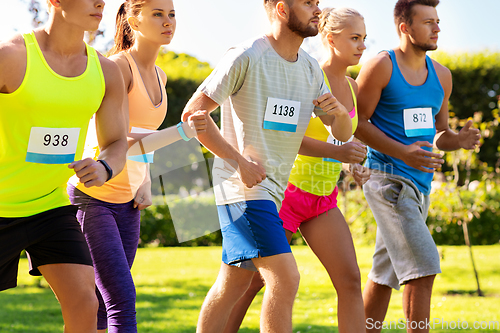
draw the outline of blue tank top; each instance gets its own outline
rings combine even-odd
[[[438,78],[431,59],[426,55],[428,74],[425,84],[418,86],[410,85],[403,76],[398,66],[394,50],[388,50],[392,63],[392,71],[391,78],[388,84],[383,90],[378,104],[370,120],[373,124],[390,138],[403,144],[408,145],[418,141],[426,141],[432,144],[436,133],[435,124],[435,116],[440,111],[444,97],[444,91]],[[366,167],[402,176],[412,181],[423,194],[429,195],[433,173],[423,172],[409,166],[401,160],[382,153],[369,147],[367,156]],[[432,151],[431,147],[423,147],[424,150]]]

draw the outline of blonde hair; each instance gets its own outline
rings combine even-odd
[[[318,28],[320,33],[324,36],[331,34],[337,34],[341,33],[346,26],[348,20],[355,17],[364,18],[357,10],[350,8],[324,8],[320,16],[320,20]]]

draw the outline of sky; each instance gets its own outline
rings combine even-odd
[[[186,53],[215,66],[229,47],[249,39],[265,34],[270,27],[261,0],[174,0],[177,22],[177,28],[173,41],[166,49],[180,53]],[[437,9],[441,21],[438,45],[440,50],[451,53],[464,52],[477,52],[485,50],[500,51],[500,44],[498,18],[500,14],[500,0],[442,0]],[[349,7],[357,9],[364,17],[367,30],[367,48],[361,62],[365,61],[383,50],[392,48],[398,45],[398,39],[392,16],[395,0],[322,0],[319,7]],[[32,29],[31,22],[32,16],[27,10],[29,0],[0,0],[0,41],[18,32],[24,32]],[[100,28],[105,31],[104,37],[100,37],[94,46],[101,51],[106,51],[113,39],[115,14],[122,0],[105,0],[106,4],[103,19]],[[304,49],[320,60],[322,55],[319,37],[306,39],[303,45]],[[45,1],[41,0],[42,5],[45,6]]]

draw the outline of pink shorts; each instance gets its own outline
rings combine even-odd
[[[302,223],[312,219],[326,212],[331,209],[337,208],[337,203],[338,187],[335,187],[334,191],[328,196],[318,196],[302,190],[290,183],[288,184],[279,214],[280,217],[283,221],[283,226],[285,229],[295,233]]]

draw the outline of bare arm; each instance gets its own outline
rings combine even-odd
[[[438,148],[445,151],[453,151],[461,148],[468,149],[473,149],[479,145],[480,135],[480,131],[477,129],[471,128],[472,122],[470,119],[458,134],[449,128],[449,115],[448,104],[452,89],[452,79],[451,72],[445,67],[436,62],[434,62],[435,69],[445,93],[443,103],[439,112],[436,116],[436,138],[435,143]]]
[[[106,80],[106,93],[102,103],[96,115],[96,123],[97,135],[101,153],[100,152],[99,159],[105,159],[117,174],[122,170],[125,164],[125,155],[128,147],[126,138],[128,130],[128,103],[126,103],[124,84],[121,76],[117,70],[115,65],[109,62],[109,66],[103,67]]]
[[[403,145],[389,138],[380,130],[368,121],[372,116],[379,101],[382,91],[387,85],[391,77],[392,65],[389,56],[381,53],[375,58],[364,64],[356,80],[358,87],[359,94],[358,103],[358,126],[355,135],[357,138],[366,143],[371,147],[385,154],[392,153],[388,155],[393,156],[394,149],[403,150]]]
[[[207,117],[207,128],[205,132],[198,135],[198,140],[209,150],[214,154],[230,163],[237,169],[244,184],[250,188],[259,183],[265,178],[265,169],[253,161],[249,161],[245,158],[231,145],[223,138],[217,126],[211,117]],[[185,121],[190,116],[201,110],[205,110],[209,113],[213,111],[219,105],[202,92],[197,92],[190,100],[183,111],[182,120]]]
[[[139,155],[151,152],[176,142],[182,139],[178,129],[175,125],[157,132],[145,134],[146,133],[129,133],[127,138],[129,148],[127,152],[129,156]],[[127,94],[124,94],[124,105],[128,110],[128,92],[131,91],[133,78],[129,63],[126,57],[122,53],[110,57],[110,60],[117,64],[121,72]],[[182,129],[188,138],[196,137],[197,132],[204,132],[206,128],[206,112],[201,112],[191,117],[187,122],[182,124]],[[163,83],[168,79],[166,75],[161,69],[157,69]]]
[[[337,139],[344,142],[348,141],[352,135],[352,122],[348,112],[345,108],[330,92],[321,96],[316,100],[312,101],[314,105],[319,107],[328,115],[321,115],[320,118],[329,132]]]
[[[134,198],[134,202],[133,207],[142,210],[152,205],[152,204],[151,181],[149,169],[149,164],[147,164],[147,169],[146,176],[142,184],[141,185],[138,189]]]
[[[109,165],[112,170],[114,176],[121,172],[125,164],[126,159],[128,123],[128,109],[124,99],[125,89],[122,76],[116,64],[103,57],[100,57],[102,69],[104,74],[106,89],[105,94],[99,109],[96,114],[96,129],[100,152],[98,159],[103,160]],[[69,167],[74,169],[81,182],[87,187],[94,186],[100,186],[108,179],[108,174],[105,168],[102,164],[91,159],[86,159],[79,161],[73,162]]]
[[[0,93],[11,93],[18,89],[22,83],[26,72],[26,49],[24,44],[24,40],[21,35],[17,35],[9,40],[0,42]]]
[[[335,145],[330,143],[316,140],[307,136],[303,138],[299,152],[299,154],[307,156],[332,158],[345,163],[361,163],[364,159],[366,155],[366,146],[358,142],[350,142],[346,143],[341,146]]]
[[[358,127],[355,134],[357,138],[364,142],[374,149],[390,156],[400,159],[408,165],[423,172],[432,172],[444,162],[441,158],[440,154],[429,152],[420,147],[432,147],[432,143],[420,141],[410,145],[405,145],[390,138],[386,135],[374,125],[368,121],[372,116],[379,101],[382,91],[388,85],[392,71],[392,64],[388,53],[382,53],[365,64],[362,68],[356,80],[359,88],[358,110],[359,114]]]
[[[157,132],[145,134],[135,133],[128,133],[128,143],[129,147],[128,152],[129,156],[145,154],[169,145],[183,139],[177,126],[172,126]],[[182,123],[181,126],[182,130],[189,139],[193,138],[197,135],[205,132],[207,127],[207,112],[204,110],[200,110],[190,116],[187,121]]]

